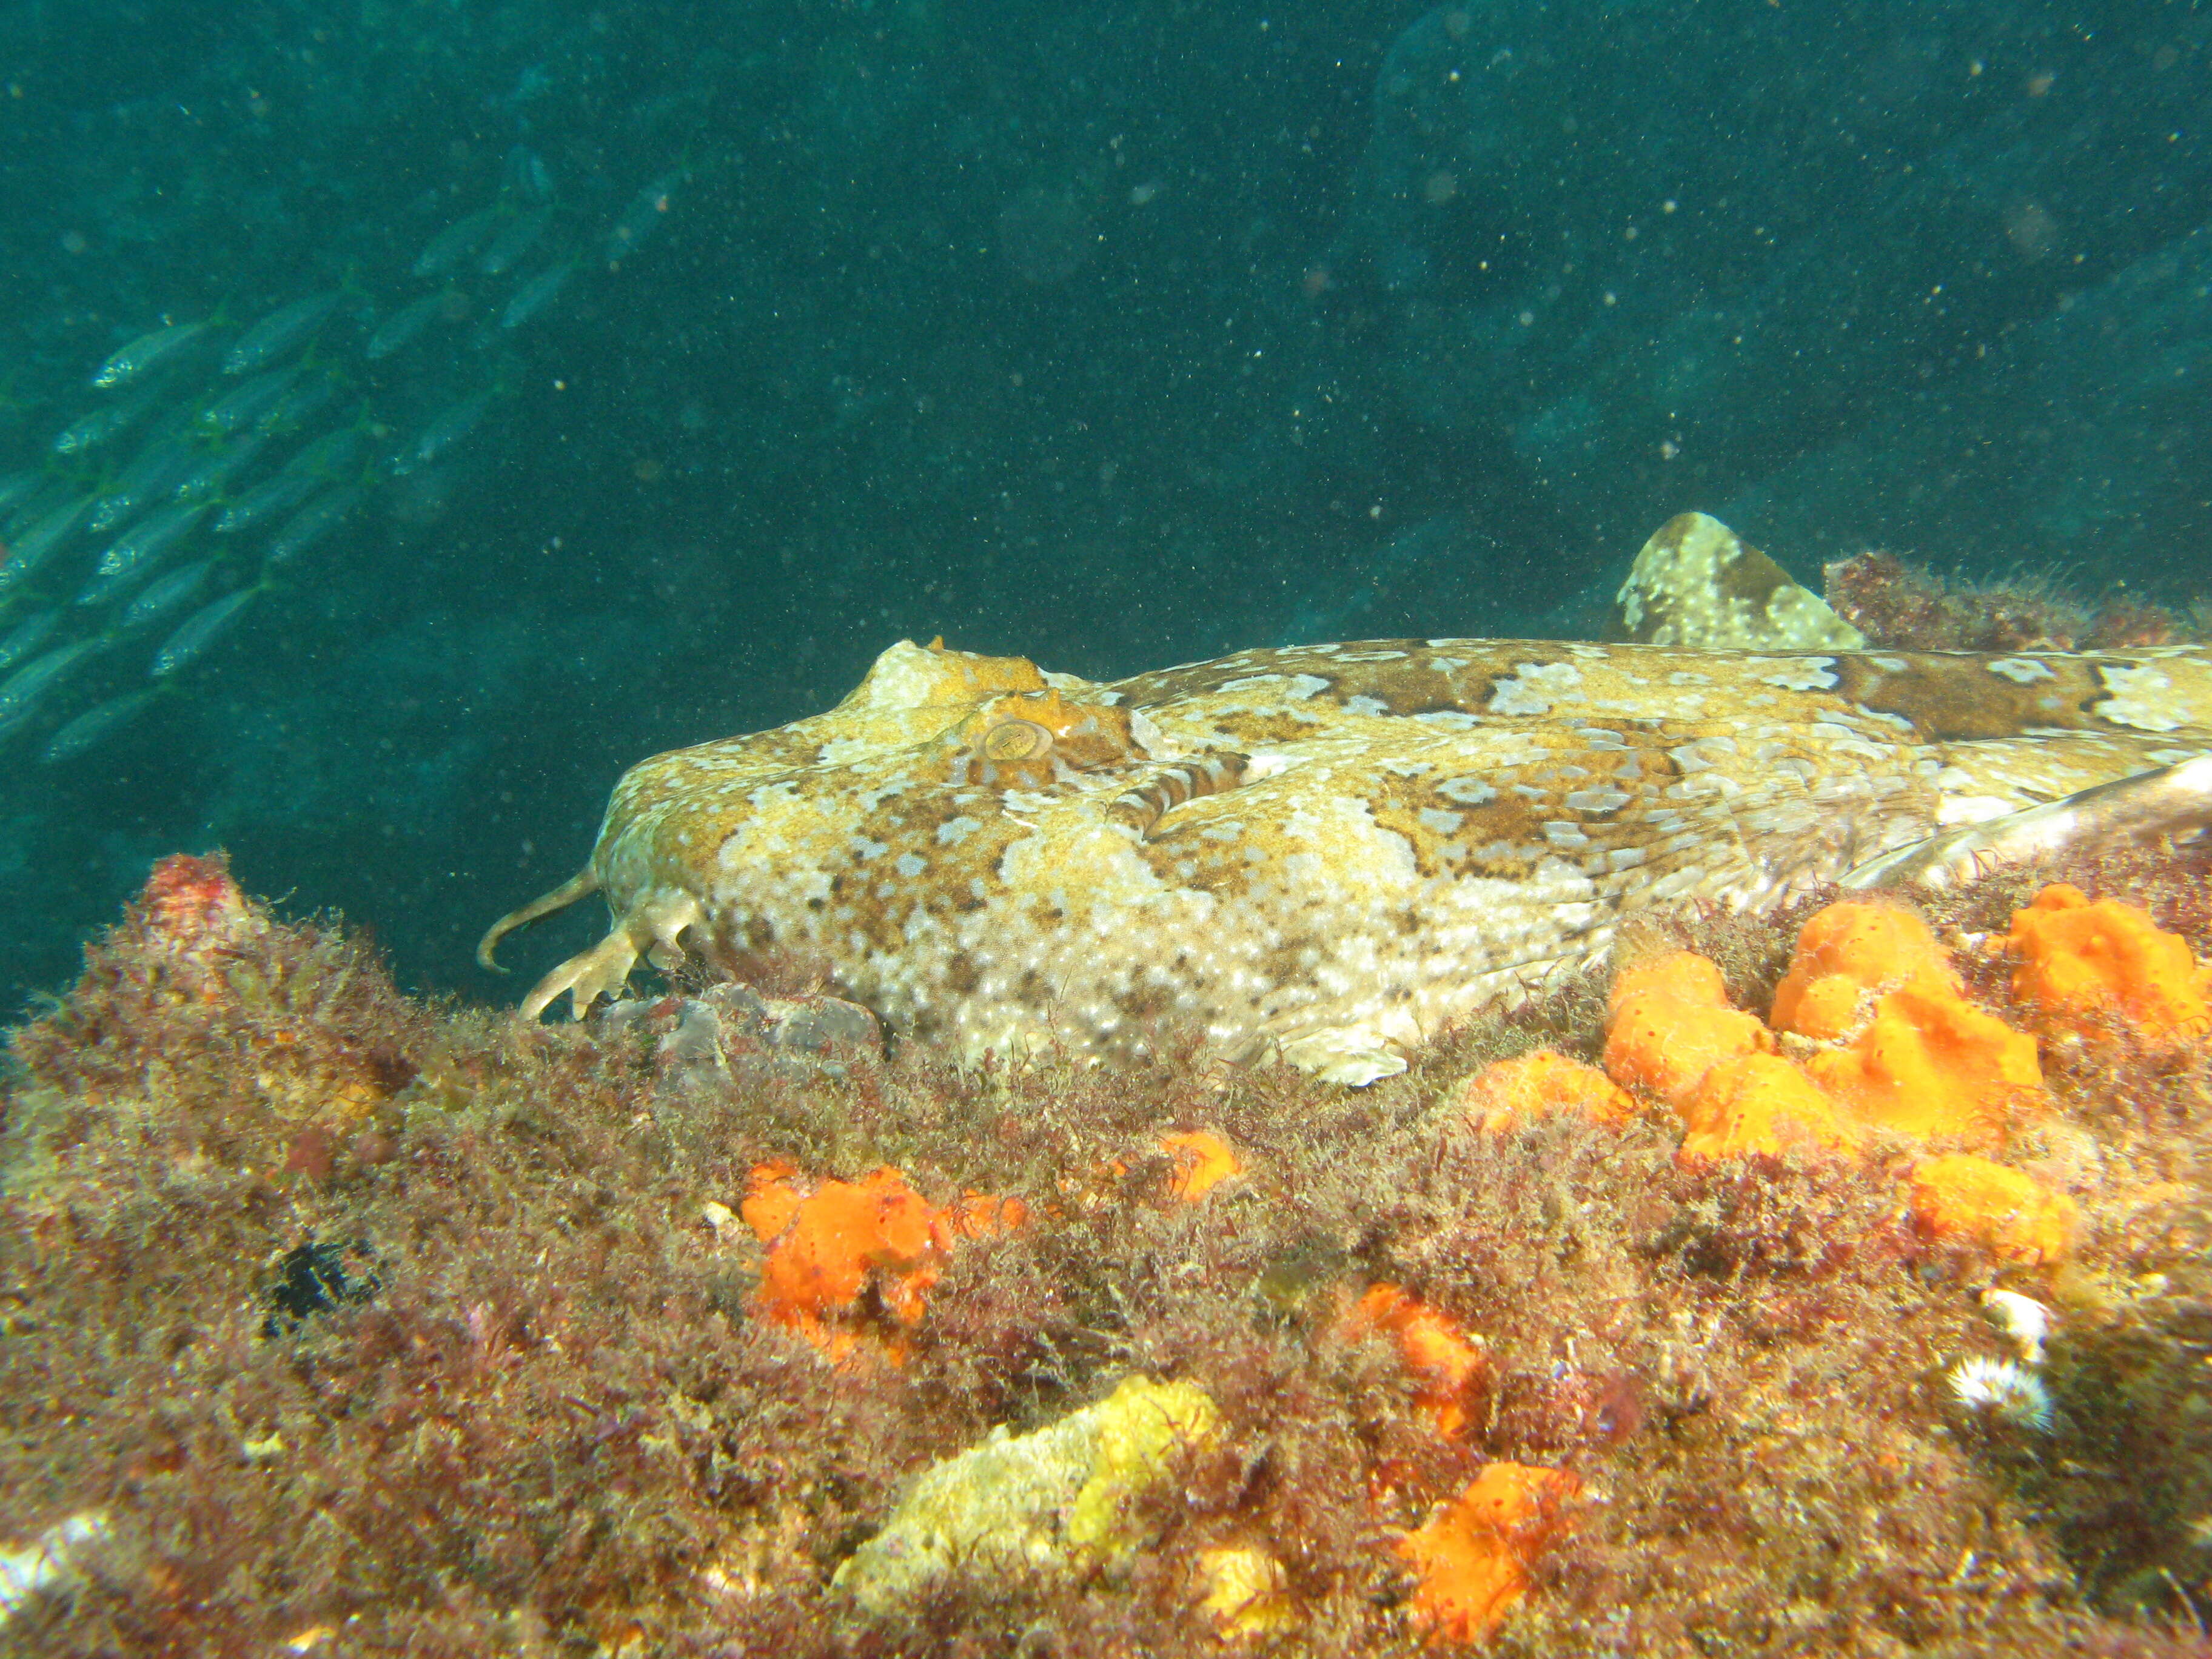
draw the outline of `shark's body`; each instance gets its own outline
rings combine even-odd
[[[1449,1021],[1601,956],[1622,918],[1648,905],[1691,898],[1763,907],[1819,882],[1936,873],[1980,854],[2212,818],[2212,653],[2197,647],[2008,655],[1444,640],[1376,641],[1257,651],[1097,685],[1003,659],[899,643],[836,710],[776,730],[667,753],[634,767],[617,787],[590,869],[567,888],[502,922],[492,936],[599,886],[617,915],[608,939],[544,979],[526,1007],[617,990],[641,951],[686,954],[738,977],[778,957],[811,963],[897,1030],[974,1055],[1053,1045],[1112,1055],[1191,1031],[1231,1061],[1276,1054],[1353,1083],[1401,1069],[1407,1050]]]

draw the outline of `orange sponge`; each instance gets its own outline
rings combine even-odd
[[[1158,1146],[1174,1161],[1168,1188],[1172,1196],[1186,1203],[1196,1203],[1218,1184],[1242,1173],[1242,1166],[1229,1142],[1212,1131],[1166,1133],[1159,1138]]]
[[[1956,1154],[1923,1159],[1911,1175],[1911,1208],[1917,1227],[1930,1238],[1978,1243],[2001,1261],[2029,1267],[2057,1263],[2068,1252],[2075,1230],[2078,1209],[2065,1194],[2051,1192],[2028,1175],[1972,1155]]]
[[[1882,1126],[1919,1137],[1953,1135],[1985,1143],[1997,1139],[2014,1109],[2039,1097],[2042,1079],[2033,1039],[1948,993],[1905,989],[1887,993],[1877,1000],[1874,1018],[1848,1048],[1814,1054],[1806,1066],[1814,1081],[1844,1104],[1863,1124]]]
[[[1796,1066],[1778,1055],[1758,1054],[1741,1056],[1713,1066],[1675,1109],[1688,1133],[1679,1152],[1683,1160],[1695,1162],[1753,1153],[1778,1155],[1790,1146],[1853,1151],[1859,1137],[1856,1127],[1838,1115],[1835,1103]]]
[[[1550,1050],[1540,1049],[1492,1064],[1466,1079],[1458,1091],[1458,1103],[1472,1123],[1486,1132],[1497,1133],[1557,1109],[1572,1109],[1601,1124],[1619,1124],[1634,1115],[1635,1101],[1599,1070]]]
[[[1848,1036],[1862,1026],[1872,1011],[1866,1005],[1872,994],[1908,988],[1935,997],[1956,996],[1963,988],[1947,954],[1917,916],[1893,907],[1849,902],[1828,905],[1808,919],[1801,929],[1789,971],[1776,993],[1770,1022],[1775,1029],[1826,1041]]]
[[[2157,928],[2144,910],[2108,899],[2093,902],[2077,887],[2060,883],[2044,888],[2027,908],[2014,913],[2008,945],[2017,960],[2012,978],[2014,994],[2039,1006],[2045,1028],[2093,1036],[2117,1015],[2154,1042],[2170,1042],[2199,1036],[2212,1027],[2212,1012],[2205,995],[2212,974],[2199,968],[2185,939]]]
[[[896,1168],[881,1168],[858,1182],[828,1181],[809,1188],[798,1180],[795,1167],[778,1159],[755,1167],[740,1213],[758,1238],[770,1245],[754,1300],[763,1316],[799,1332],[834,1358],[842,1358],[855,1347],[855,1334],[842,1322],[858,1313],[863,1294],[872,1289],[884,1310],[900,1325],[917,1324],[957,1238],[980,1237],[1024,1218],[1020,1203],[969,1193],[960,1203],[940,1209],[926,1201]]]
[[[800,1183],[798,1166],[782,1159],[772,1159],[754,1167],[749,1176],[747,1195],[739,1206],[739,1214],[761,1243],[769,1243],[783,1231],[795,1216],[809,1188]]]
[[[1564,1471],[1503,1462],[1489,1464],[1455,1502],[1444,1507],[1423,1528],[1400,1539],[1399,1551],[1412,1565],[1419,1579],[1411,1601],[1413,1617],[1431,1635],[1466,1644],[1487,1638],[1528,1591],[1529,1565],[1571,1524],[1570,1505],[1581,1489],[1577,1476]]]
[[[1625,970],[1617,976],[1611,995],[1611,1018],[1603,1056],[1606,1072],[1620,1086],[1645,1090],[1672,1103],[1686,1096],[1714,1065],[1741,1055],[1772,1050],[1774,1039],[1756,1018],[1729,1007],[1719,969],[1711,961],[1688,951],[1665,954]]]
[[[1408,1295],[1394,1285],[1377,1283],[1362,1295],[1352,1312],[1352,1326],[1386,1333],[1394,1338],[1407,1370],[1417,1379],[1415,1402],[1443,1437],[1458,1437],[1490,1386],[1492,1368],[1487,1356],[1457,1321]]]

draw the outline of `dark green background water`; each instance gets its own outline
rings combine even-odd
[[[654,750],[781,722],[834,702],[892,639],[933,635],[1096,677],[1291,639],[1580,629],[1650,529],[1683,508],[1718,512],[1808,577],[1832,553],[1877,542],[1984,574],[2026,567],[2185,602],[2207,588],[2212,446],[2201,410],[2212,348],[2212,12],[2187,3],[1419,4],[0,4],[0,470],[95,489],[128,453],[53,458],[53,435],[103,402],[87,380],[110,351],[166,319],[242,326],[291,300],[341,287],[348,297],[301,362],[343,383],[331,412],[373,432],[367,502],[130,727],[62,764],[39,757],[64,720],[143,682],[150,639],[113,640],[0,741],[0,995],[55,986],[159,854],[226,845],[249,888],[369,926],[412,984],[506,997],[468,962],[484,923],[580,866],[617,773]],[[552,214],[515,270],[453,276],[449,319],[374,363],[362,343],[398,307],[441,289],[410,267],[447,225],[489,204]],[[113,627],[70,600],[100,545],[84,537],[0,603],[0,633],[59,605],[59,641]],[[483,423],[428,464],[390,465],[443,412],[492,392]],[[647,237],[611,260],[605,233],[653,181],[671,181]],[[498,322],[522,282],[574,258],[559,298],[514,329]],[[212,361],[160,384],[185,415],[228,385]],[[217,547],[220,558],[206,595],[260,578],[251,537]],[[599,925],[580,911],[512,955],[546,963]]]

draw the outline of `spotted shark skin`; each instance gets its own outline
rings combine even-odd
[[[484,942],[597,887],[617,916],[605,941],[546,975],[523,1006],[532,1018],[566,993],[577,1011],[621,988],[641,952],[743,978],[775,962],[811,963],[901,1033],[972,1057],[1053,1048],[1110,1059],[1199,1032],[1208,1055],[1236,1064],[1275,1056],[1354,1085],[1402,1070],[1410,1050],[1445,1025],[1601,959],[1625,917],[1682,900],[1770,908],[1820,882],[1940,878],[1985,859],[2212,823],[2212,652],[2175,647],[2097,654],[1709,650],[1551,641],[1397,640],[1253,651],[1102,684],[1041,672],[1026,660],[896,643],[837,708],[787,726],[656,756],[619,781],[589,868],[568,886],[501,921]]]

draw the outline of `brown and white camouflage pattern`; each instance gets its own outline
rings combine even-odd
[[[2212,653],[2191,647],[2087,654],[1717,649],[1503,640],[1400,640],[1257,650],[1098,685],[1005,659],[899,642],[836,709],[785,727],[657,756],[620,780],[586,875],[500,924],[489,939],[598,885],[617,918],[609,939],[541,981],[525,1010],[617,992],[641,951],[690,956],[737,978],[779,959],[814,963],[899,1031],[975,1056],[1054,1045],[1103,1055],[1141,1052],[1167,1031],[1201,1030],[1212,1054],[1238,1063],[1273,1054],[1352,1083],[1401,1070],[1407,1051],[1449,1022],[1600,957],[1626,915],[1686,898],[1761,908],[1863,868],[1929,874],[1924,847],[1963,859],[2003,849],[2009,816],[2044,807],[2039,848],[2104,832],[2176,829],[2212,815]],[[2092,796],[2053,833],[2051,803],[2148,774],[2143,783]]]

